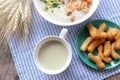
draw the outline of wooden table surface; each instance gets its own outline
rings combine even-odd
[[[6,45],[4,41],[0,46],[0,80],[19,80],[19,78],[15,67],[14,62],[11,55],[10,50],[7,43]],[[116,75],[110,77],[104,80],[120,80],[120,74],[116,74]]]

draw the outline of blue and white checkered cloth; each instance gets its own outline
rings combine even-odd
[[[20,78],[20,80],[101,80],[111,76],[115,74],[120,72],[120,66],[118,66],[112,69],[108,70],[99,71],[91,68],[86,65],[79,59],[75,46],[75,40],[78,33],[78,32],[82,26],[90,21],[100,19],[107,19],[112,21],[120,25],[120,0],[101,0],[100,3],[99,7],[92,17],[83,23],[78,25],[69,27],[64,27],[67,28],[69,30],[69,34],[67,38],[67,41],[71,44],[73,53],[72,61],[70,65],[64,72],[57,75],[48,75],[43,73],[39,70],[37,68],[34,63],[33,58],[33,51],[35,46],[38,42],[40,40],[44,37],[50,35],[59,35],[60,32],[63,27],[52,24],[43,19],[38,13],[34,7],[33,12],[33,20],[30,28],[30,32],[29,37],[27,42],[24,42],[22,43],[15,38],[15,37],[10,40],[9,45],[11,52],[18,74]]]

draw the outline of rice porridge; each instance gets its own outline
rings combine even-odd
[[[92,3],[92,0],[40,0],[41,6],[42,4],[42,8],[47,16],[48,14],[49,16],[49,17],[61,22],[67,23],[69,22],[73,22],[78,20],[85,16],[89,11],[90,8]]]

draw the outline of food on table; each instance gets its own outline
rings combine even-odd
[[[100,58],[102,60],[107,63],[109,63],[113,60],[109,57],[105,57],[103,54],[103,52],[104,48],[103,45],[99,45],[101,46],[98,46],[97,51],[98,49],[98,55]]]
[[[101,39],[99,40],[93,40],[88,47],[88,52],[93,52],[97,46],[98,46],[106,41],[106,39]]]
[[[100,31],[91,24],[88,24],[87,27],[89,31],[90,35],[93,39],[102,39],[107,37],[105,36],[107,36],[105,32]]]
[[[93,38],[92,37],[88,37],[83,43],[81,47],[79,48],[83,51],[86,51],[88,47],[88,46],[93,40]],[[102,24],[101,24],[99,28],[97,29],[102,32],[105,31],[106,28],[106,24],[104,23]]]
[[[105,32],[106,26],[106,25],[107,24],[103,23],[99,26],[98,30],[103,32],[104,30]]]
[[[114,38],[119,32],[120,31],[116,28],[109,28],[108,33],[107,31],[107,36],[108,40],[112,41]]]
[[[114,39],[117,40],[119,40],[120,38],[120,30],[119,33],[116,35]]]
[[[92,4],[92,0],[86,0],[88,4]]]
[[[120,49],[120,39],[119,39],[115,41],[115,45],[114,48],[116,49]]]
[[[88,55],[89,59],[96,63],[96,66],[101,69],[102,69],[106,66],[105,65],[102,61],[99,56],[95,56],[91,53],[88,53]]]
[[[68,50],[64,44],[59,41],[54,40],[50,40],[52,41],[49,41],[45,43],[44,44],[40,49],[39,51],[38,58],[40,62],[41,66],[42,66],[47,70],[48,70],[52,71],[61,69],[63,66],[63,64],[64,66],[67,61],[69,55],[68,52],[69,54]]]
[[[100,34],[99,38],[102,39],[103,39],[107,37],[107,34],[104,32],[99,31],[100,33]]]
[[[109,57],[111,53],[111,45],[110,41],[106,41],[104,44],[104,51],[103,55],[106,57]]]
[[[97,49],[98,51],[98,55],[101,59],[102,61],[104,57],[103,52],[103,45],[99,45]]]
[[[87,26],[90,36],[86,39],[80,47],[80,50],[83,51],[88,51],[89,55],[88,53],[88,58],[92,61],[96,63],[96,65],[98,68],[103,69],[105,66],[104,62],[107,63],[111,63],[112,59],[119,59],[120,57],[119,55],[115,50],[119,49],[120,51],[120,30],[116,28],[109,28],[107,32],[105,32],[106,26],[108,26],[104,23],[101,24],[98,29],[93,25],[90,22]],[[92,54],[97,47],[98,54],[95,56]]]
[[[40,0],[42,3],[41,4],[43,8],[43,9],[49,16],[50,17],[51,17],[56,20],[58,20],[62,22],[72,22],[82,18],[83,17],[88,13],[92,3],[92,0]]]
[[[75,16],[74,16],[69,20],[72,22],[76,21],[75,20]]]
[[[89,6],[87,2],[81,2],[81,6],[80,9],[84,12],[88,12],[89,10]]]
[[[97,28],[95,28],[92,24],[88,24],[87,27],[89,31],[90,36],[94,39],[98,39],[99,35]]]
[[[115,59],[119,59],[120,57],[118,54],[117,52],[116,54],[114,47],[115,43],[112,43],[111,48],[112,52],[111,53],[111,57]]]
[[[92,40],[93,42],[93,38],[92,37],[88,37],[83,43],[81,47],[79,48],[83,51],[86,51],[88,47],[88,46],[91,42]]]

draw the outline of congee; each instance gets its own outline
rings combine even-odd
[[[67,23],[69,22],[73,22],[83,18],[89,11],[90,8],[92,3],[92,0],[40,0],[42,7],[42,8],[45,12],[46,15],[49,15],[49,17],[61,22]]]

